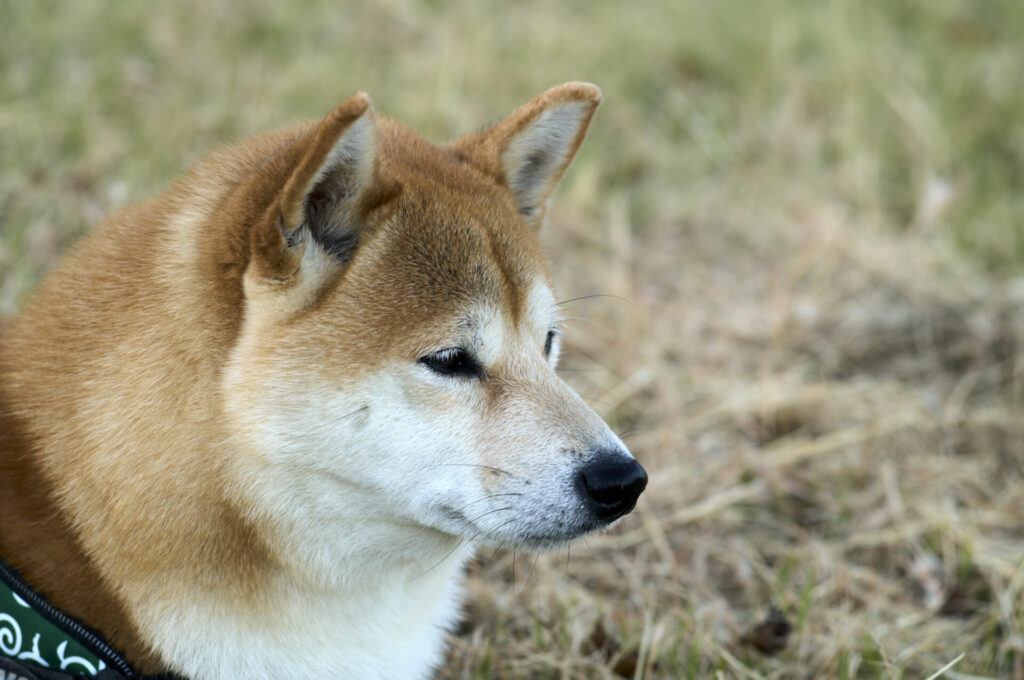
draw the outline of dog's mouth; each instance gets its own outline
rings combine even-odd
[[[470,542],[490,547],[518,547],[534,551],[545,551],[559,548],[591,532],[606,528],[615,522],[596,518],[584,509],[576,512],[552,511],[546,513],[505,506],[483,509],[474,515],[469,515],[449,505],[440,509],[445,518],[445,530]]]

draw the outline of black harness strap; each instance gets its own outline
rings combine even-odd
[[[21,662],[7,656],[0,654],[0,679],[5,680],[81,680],[84,676],[43,667],[25,662]],[[94,677],[98,680],[119,680],[124,677],[116,674],[110,675],[106,671],[111,669],[106,669]]]

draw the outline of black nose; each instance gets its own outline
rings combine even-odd
[[[583,466],[578,475],[578,485],[582,496],[599,519],[610,522],[632,511],[641,493],[647,485],[647,475],[644,469],[633,459],[619,453],[609,454],[605,453],[597,456]]]

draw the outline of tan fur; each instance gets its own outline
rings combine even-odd
[[[0,554],[58,606],[100,630],[144,673],[168,668],[140,621],[140,613],[187,596],[186,589],[203,587],[239,609],[275,606],[263,593],[283,572],[269,528],[251,506],[232,462],[240,445],[223,403],[225,369],[244,328],[258,329],[261,341],[243,351],[252,380],[282,362],[308,365],[313,373],[357,379],[398,358],[413,362],[433,345],[470,296],[489,295],[519,323],[531,282],[549,278],[535,232],[544,210],[520,216],[501,161],[509,140],[550,107],[573,102],[585,108],[585,118],[542,193],[545,201],[579,145],[600,95],[593,85],[571,83],[547,92],[492,129],[438,147],[396,122],[376,119],[376,157],[371,177],[344,213],[358,225],[356,254],[350,261],[305,268],[309,240],[291,243],[288,236],[302,221],[303,199],[339,137],[370,108],[366,95],[352,96],[321,121],[257,137],[199,163],[157,199],[129,208],[92,230],[59,265],[0,335]],[[524,403],[503,398],[531,377],[518,366],[494,367],[487,398],[495,429],[480,438],[495,438],[504,413]],[[528,408],[573,412],[580,408],[553,391],[550,402],[533,402]],[[430,395],[409,395],[425,408],[440,408]]]

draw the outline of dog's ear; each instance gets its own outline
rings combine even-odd
[[[262,278],[282,282],[292,279],[299,268],[310,238],[337,262],[343,263],[349,259],[358,244],[366,212],[384,201],[380,184],[375,178],[376,148],[376,124],[369,97],[364,93],[358,93],[343,102],[299,139],[291,150],[290,168],[267,217],[267,223],[254,231],[252,240],[253,262]]]
[[[487,130],[457,139],[454,146],[508,187],[514,196],[519,213],[528,224],[538,227],[542,222],[548,199],[581,145],[591,119],[601,100],[601,92],[594,84],[571,82],[553,88],[518,109],[503,121]]]

